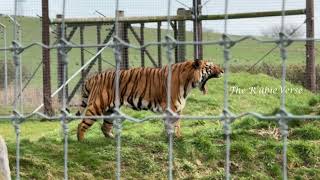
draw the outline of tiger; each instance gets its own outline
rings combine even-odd
[[[167,104],[167,93],[168,65],[161,68],[141,67],[124,70],[119,70],[119,92],[120,106],[124,105],[135,110],[150,110],[154,112],[162,113],[166,112]],[[170,104],[171,112],[175,113],[179,115],[185,106],[187,97],[191,90],[197,87],[205,94],[207,93],[207,87],[206,82],[212,78],[219,78],[224,72],[219,66],[204,60],[195,60],[191,61],[186,61],[170,65],[172,74],[171,79],[171,97]],[[109,70],[93,75],[85,81],[82,87],[82,97],[81,108],[77,114],[88,116],[110,115],[115,112],[115,84],[116,72],[113,70]],[[86,131],[96,122],[96,119],[90,118],[85,118],[78,124],[77,135],[78,142],[84,139]],[[105,137],[113,138],[114,136],[112,132],[113,121],[104,119],[101,128],[101,130]],[[180,126],[180,122],[178,119],[175,123],[175,137],[181,137]]]

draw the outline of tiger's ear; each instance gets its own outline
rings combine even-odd
[[[192,64],[195,69],[198,69],[199,68],[201,64],[201,60],[197,59],[192,63],[194,64]]]

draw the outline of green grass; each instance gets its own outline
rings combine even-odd
[[[277,122],[259,121],[251,117],[246,117],[235,121],[232,125],[231,146],[231,170],[233,179],[281,179],[281,161],[282,145],[279,134]],[[183,138],[174,141],[174,178],[179,179],[224,179],[225,144],[224,143],[223,124],[218,121],[182,121],[182,128]],[[166,179],[167,171],[167,140],[163,128],[162,119],[139,124],[126,121],[123,125],[122,144],[122,179]],[[21,125],[21,175],[23,179],[61,179],[63,175],[63,143],[61,127],[59,122],[41,122],[33,120],[28,120]],[[70,179],[113,179],[115,170],[115,140],[105,139],[100,131],[101,122],[97,122],[88,132],[85,141],[80,143],[76,141],[76,127],[78,122],[70,122],[69,127],[69,173]],[[320,122],[302,121],[289,124],[288,165],[289,179],[319,179],[320,170],[320,137]],[[199,90],[192,91],[183,114],[188,115],[217,115],[221,113],[223,106],[223,79],[210,80],[208,95],[202,95]],[[272,114],[277,111],[280,103],[278,94],[270,95],[232,94],[230,89],[230,108],[235,113],[254,111],[266,114]],[[288,93],[286,104],[289,111],[296,114],[317,113],[316,108],[320,103],[319,97],[303,89],[303,93],[299,95]],[[262,74],[256,75],[245,73],[231,73],[229,87],[236,86],[245,89],[251,87],[276,87],[280,86],[280,81]],[[11,122],[0,122],[0,134],[6,139],[9,150],[10,165],[14,176],[15,152],[15,137]],[[124,113],[137,118],[141,118],[152,114],[151,112],[141,111],[135,111],[123,108]],[[288,83],[288,88],[302,88]]]

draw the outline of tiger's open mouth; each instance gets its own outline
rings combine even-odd
[[[202,77],[202,79],[200,83],[199,84],[199,88],[201,92],[202,90],[203,94],[206,94],[207,92],[207,88],[206,84],[208,80],[214,78],[218,78],[222,77],[223,73],[218,73],[220,74],[213,74],[207,75],[207,78],[206,76]]]

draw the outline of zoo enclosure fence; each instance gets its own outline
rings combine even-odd
[[[167,18],[167,34],[164,39],[160,41],[147,43],[141,46],[131,44],[122,39],[119,33],[120,24],[119,9],[119,0],[116,1],[114,33],[107,42],[98,44],[88,44],[74,45],[67,40],[65,31],[66,21],[64,16],[66,7],[66,0],[63,0],[61,23],[61,37],[57,43],[53,45],[47,45],[44,43],[36,42],[23,46],[19,42],[19,38],[17,34],[18,27],[17,18],[17,0],[15,0],[15,14],[13,17],[14,24],[13,29],[13,38],[12,47],[8,48],[1,48],[0,51],[12,51],[15,68],[15,101],[12,115],[4,116],[0,116],[0,120],[12,120],[16,135],[16,179],[20,179],[20,124],[27,119],[32,117],[49,119],[54,120],[59,119],[63,130],[64,146],[64,179],[68,179],[68,132],[69,134],[68,122],[79,118],[68,113],[67,109],[66,86],[72,79],[72,75],[68,80],[66,75],[68,59],[66,51],[70,48],[99,47],[101,49],[75,73],[77,74],[87,67],[93,59],[106,49],[113,49],[116,67],[116,76],[115,80],[116,88],[116,112],[110,116],[103,116],[91,117],[80,116],[84,118],[109,119],[114,120],[116,131],[116,179],[120,179],[121,175],[121,132],[122,124],[124,120],[140,123],[154,119],[165,119],[165,124],[169,127],[167,130],[169,140],[168,151],[168,179],[173,179],[173,141],[174,125],[171,119],[179,118],[185,120],[220,120],[224,123],[223,127],[225,136],[226,153],[225,166],[225,179],[231,179],[230,164],[230,148],[231,142],[230,135],[232,132],[230,124],[235,120],[247,116],[252,116],[259,120],[272,120],[278,122],[281,132],[283,144],[282,159],[282,175],[283,179],[287,179],[287,151],[288,121],[306,119],[319,120],[320,116],[304,115],[293,115],[288,112],[285,105],[286,97],[285,91],[282,90],[280,111],[275,115],[267,116],[254,112],[246,112],[239,114],[235,114],[230,111],[228,102],[229,98],[228,89],[230,57],[230,49],[240,43],[249,39],[262,43],[274,43],[279,45],[280,52],[280,56],[282,60],[282,73],[281,86],[284,90],[286,86],[286,70],[287,52],[286,48],[295,42],[303,41],[312,42],[319,41],[319,39],[309,38],[292,38],[283,32],[285,23],[286,11],[286,0],[282,0],[281,15],[281,32],[277,39],[267,40],[261,39],[251,36],[245,36],[237,39],[233,38],[228,34],[229,4],[229,0],[225,0],[224,11],[224,32],[220,40],[214,41],[180,41],[169,35],[171,16],[171,0],[167,0],[167,7],[168,11]],[[167,87],[170,89],[171,83],[171,65],[174,61],[174,48],[179,45],[214,45],[223,47],[224,61],[224,95],[223,110],[221,115],[211,116],[189,116],[177,115],[171,111],[170,103],[167,104],[167,110],[163,115],[153,116],[149,116],[141,119],[137,119],[129,116],[120,111],[119,106],[119,72],[123,58],[122,49],[129,48],[140,50],[150,46],[156,46],[160,45],[165,47],[169,66],[168,83]],[[62,83],[60,87],[53,95],[57,94],[60,90],[62,92],[61,111],[60,115],[52,116],[39,112],[42,106],[37,107],[31,114],[24,114],[19,105],[21,96],[19,96],[18,87],[21,87],[21,60],[19,55],[33,46],[38,46],[47,49],[57,49],[62,63]],[[169,102],[171,95],[168,90],[167,98],[167,102]]]

